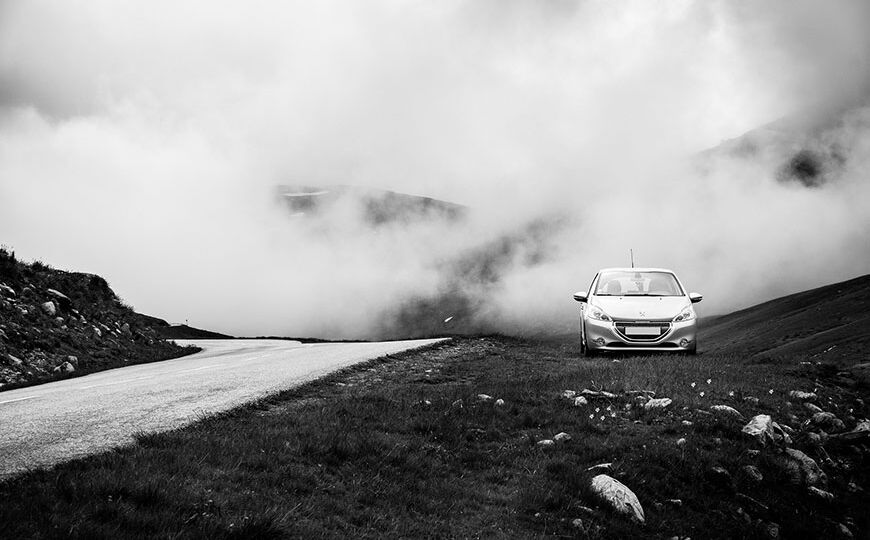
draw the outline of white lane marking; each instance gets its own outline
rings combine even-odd
[[[18,398],[8,400],[0,401],[0,404],[3,404],[16,402],[31,399],[38,397],[39,396],[34,395],[33,396],[29,396]]]
[[[179,371],[178,373],[182,373],[191,372],[209,369],[213,369],[217,368],[224,367],[224,364],[220,364],[218,365],[203,366],[201,367],[188,369]]]
[[[81,387],[80,389],[89,389],[91,388],[108,386],[120,384],[153,378],[153,375],[147,375],[149,376],[144,376],[127,379],[112,382],[90,385]]]

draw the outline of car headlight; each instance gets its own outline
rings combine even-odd
[[[589,317],[596,320],[609,322],[613,320],[601,309],[595,306],[590,305],[587,313]]]
[[[692,320],[697,316],[691,306],[686,308],[678,315],[674,317],[673,322],[684,322]]]

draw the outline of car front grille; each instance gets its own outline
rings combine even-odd
[[[614,323],[617,333],[624,339],[628,341],[641,343],[654,342],[658,340],[665,335],[671,330],[671,321],[667,319],[661,320],[641,320],[615,319]],[[641,328],[650,333],[639,335],[628,332],[626,328]]]

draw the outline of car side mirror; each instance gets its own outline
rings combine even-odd
[[[703,297],[701,294],[695,293],[689,293],[689,298],[692,303],[697,303],[702,301]]]
[[[579,292],[574,293],[573,298],[578,302],[584,303],[588,301],[588,296],[586,292],[579,291]]]

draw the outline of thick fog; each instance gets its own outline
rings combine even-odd
[[[40,259],[58,268],[98,273],[137,311],[232,334],[361,338],[488,330],[516,333],[564,333],[575,326],[574,290],[585,289],[598,267],[627,265],[630,248],[638,265],[674,268],[689,289],[706,295],[698,311],[706,316],[870,272],[870,5],[862,0],[819,2],[488,0],[475,1],[159,2],[0,1],[0,241],[25,259]],[[343,197],[324,211],[295,216],[278,198],[278,185],[328,186],[337,184],[386,189],[465,205],[462,220],[426,218],[371,225],[354,195]]]

